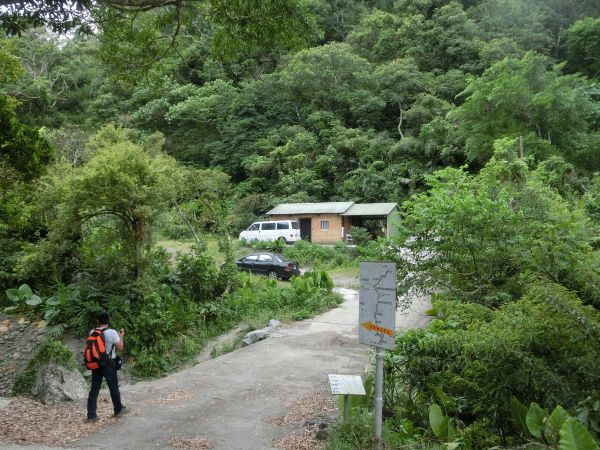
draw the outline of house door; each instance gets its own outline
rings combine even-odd
[[[312,219],[308,218],[306,219],[301,219],[299,220],[300,226],[300,233],[301,239],[311,242],[311,220]]]

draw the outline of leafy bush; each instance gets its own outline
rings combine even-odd
[[[370,234],[366,228],[356,226],[352,226],[350,233],[351,233],[353,244],[361,246],[366,244],[371,240]]]
[[[592,392],[596,392],[600,381],[600,314],[591,307],[582,305],[577,297],[559,285],[543,283],[529,289],[522,299],[505,305],[496,311],[485,311],[485,307],[438,300],[434,304],[439,316],[427,330],[411,330],[400,337],[391,362],[393,368],[387,371],[386,384],[406,392],[418,392],[417,398],[426,403],[437,398],[434,386],[443,386],[449,397],[461,400],[449,403],[447,414],[464,422],[467,432],[473,432],[473,428],[484,428],[487,435],[516,436],[518,432],[512,422],[508,399],[512,395],[529,402],[536,402],[552,407],[560,404],[571,410]],[[422,418],[416,415],[408,417],[419,423]]]
[[[135,305],[127,318],[128,334],[128,346],[135,374],[139,376],[150,376],[167,373],[187,360],[198,352],[201,347],[201,338],[200,327],[206,315],[193,300],[176,296],[168,286],[162,286],[159,291],[150,293],[144,296],[143,301]]]
[[[578,292],[586,302],[600,304],[597,288],[600,283],[600,262],[592,247],[593,231],[582,207],[569,203],[539,179],[528,167],[524,160],[516,158],[510,147],[511,140],[497,141],[495,156],[478,175],[470,175],[463,169],[446,168],[427,178],[431,188],[429,192],[415,195],[405,204],[406,214],[403,221],[405,250],[397,252],[395,257],[401,268],[402,282],[406,289],[416,288],[430,292],[440,291],[452,293],[463,300],[496,306],[521,296],[528,276],[560,283]]]
[[[549,414],[547,410],[541,408],[537,403],[533,402],[527,407],[514,397],[511,397],[510,402],[514,420],[526,431],[542,445],[545,445],[552,449],[557,449],[564,450],[568,449],[577,450],[600,450],[600,448],[592,435],[580,422],[569,415],[561,405],[556,406],[553,411]]]
[[[204,252],[202,248],[196,246],[192,248],[193,254],[178,254],[175,270],[173,276],[173,283],[182,294],[199,302],[207,301],[214,298],[218,293],[218,273],[216,269],[214,261]]]
[[[355,262],[345,243],[337,243],[333,246],[325,246],[314,244],[304,241],[298,241],[284,249],[284,255],[288,258],[297,262],[301,265],[317,270],[347,267],[353,266]]]
[[[12,305],[4,309],[4,313],[21,312],[25,312],[28,308],[32,309],[42,304],[43,300],[38,295],[34,294],[31,288],[27,284],[23,284],[18,288],[6,289],[6,295],[12,304]]]

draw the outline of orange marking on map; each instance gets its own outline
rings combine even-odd
[[[394,330],[387,328],[382,327],[372,323],[371,321],[364,323],[360,325],[370,331],[375,331],[391,336],[395,335],[394,334]]]

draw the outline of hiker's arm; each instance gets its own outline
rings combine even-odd
[[[122,328],[119,332],[119,333],[120,340],[114,344],[117,351],[121,351],[123,349],[124,343],[124,331]]]

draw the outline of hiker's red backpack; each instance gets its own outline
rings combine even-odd
[[[109,356],[106,351],[104,332],[105,328],[96,328],[88,337],[83,357],[84,363],[87,368],[91,370],[95,370],[107,365],[109,361]]]

